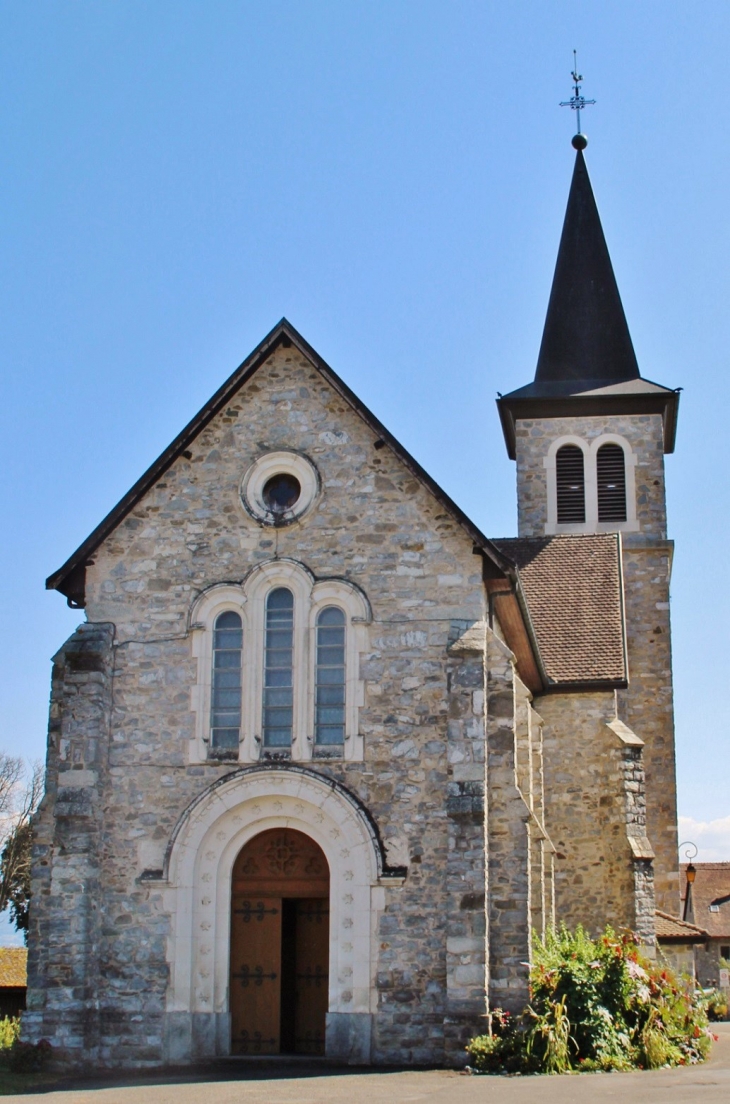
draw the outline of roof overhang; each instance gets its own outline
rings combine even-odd
[[[664,453],[674,452],[680,390],[669,390],[653,385],[651,390],[641,391],[592,388],[581,393],[541,394],[541,389],[533,385],[497,398],[497,405],[507,448],[510,459],[516,459],[516,422],[520,420],[591,416],[605,416],[629,414],[661,414],[663,421]]]
[[[483,554],[498,575],[514,574],[514,565],[480,530],[308,343],[286,319],[282,319],[234,372],[61,567],[46,579],[46,588],[57,590],[66,596],[72,608],[83,608],[85,604],[85,581],[86,569],[100,545],[124,519],[210,422],[226,405],[240,388],[244,386],[279,346],[296,347],[324,377],[333,388],[369,427],[379,442],[390,447],[412,474],[428,489],[473,541],[475,550]]]

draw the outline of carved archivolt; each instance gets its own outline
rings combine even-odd
[[[379,885],[381,860],[372,827],[356,804],[328,780],[303,769],[261,767],[245,770],[216,785],[194,804],[178,825],[168,856],[164,903],[173,927],[167,944],[170,979],[167,1000],[168,1012],[227,1013],[232,866],[244,845],[261,831],[279,827],[290,827],[310,837],[323,851],[330,869],[330,1012],[374,1012],[372,937],[377,930],[376,914],[384,905],[384,890]]]

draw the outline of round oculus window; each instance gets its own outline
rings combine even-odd
[[[268,479],[263,488],[262,496],[265,504],[274,514],[282,515],[295,507],[301,493],[301,485],[296,476],[290,473],[280,472]]]
[[[248,513],[258,521],[266,525],[282,526],[297,521],[311,508],[320,492],[321,486],[318,472],[313,463],[303,454],[288,450],[279,450],[262,455],[253,462],[243,478],[240,491],[242,503]]]

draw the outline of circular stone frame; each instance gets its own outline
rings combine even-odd
[[[321,488],[319,473],[314,465],[305,455],[289,450],[283,450],[263,454],[250,466],[243,478],[240,490],[241,501],[248,514],[261,524],[280,527],[295,522],[304,516],[313,505]],[[299,496],[292,507],[282,512],[273,511],[264,500],[264,489],[270,478],[280,474],[289,474],[296,478],[301,488]]]

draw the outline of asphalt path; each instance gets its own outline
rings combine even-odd
[[[266,1064],[230,1062],[203,1071],[197,1070],[141,1076],[125,1075],[103,1081],[87,1079],[65,1087],[29,1094],[6,1096],[2,1100],[51,1104],[421,1104],[600,1104],[604,1101],[626,1101],[632,1104],[730,1104],[730,1022],[713,1026],[719,1037],[709,1060],[698,1066],[649,1072],[528,1077],[480,1077],[444,1070],[353,1071],[337,1070],[315,1065],[283,1064],[274,1068]]]

